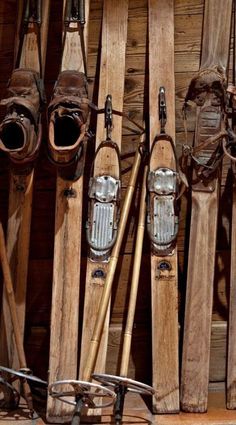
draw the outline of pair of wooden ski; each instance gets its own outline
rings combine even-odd
[[[53,292],[52,303],[50,354],[49,379],[49,384],[59,380],[68,379],[77,379],[77,351],[80,338],[78,334],[78,325],[80,270],[80,235],[82,211],[82,195],[83,181],[82,176],[75,182],[67,181],[58,176],[57,183],[57,199],[55,236]],[[125,61],[125,49],[127,33],[128,0],[122,0],[121,2],[109,1],[104,1],[103,13],[102,42],[98,108],[104,108],[106,96],[111,94],[114,109],[122,112],[123,104]],[[109,261],[92,260],[88,258],[85,290],[84,311],[82,335],[79,379],[85,379],[86,374],[84,370],[87,358],[90,341],[95,324],[99,304]],[[119,179],[120,170],[116,152],[113,147],[109,147],[99,150],[94,163],[93,176],[111,175],[114,179]],[[81,70],[81,52],[80,37],[77,31],[77,42],[68,31],[64,43],[64,56],[63,69],[76,70]],[[48,397],[47,418],[50,422],[58,421],[63,422],[72,417],[73,407],[62,403],[54,398]],[[95,370],[99,372],[104,372],[108,337],[109,315],[108,310],[105,323]],[[112,137],[119,151],[121,147],[122,120],[120,116],[113,115],[112,126]],[[96,135],[96,150],[106,138],[106,130],[104,126],[104,116],[98,116]],[[67,199],[62,195],[66,189],[73,190],[77,196]],[[76,63],[74,59],[75,54],[80,56],[80,62]],[[88,13],[86,13],[86,32],[88,27]],[[85,6],[90,7],[87,1]],[[65,254],[67,259],[63,259]],[[63,263],[63,273],[61,269]]]
[[[153,371],[154,377],[153,381],[158,393],[158,398],[154,397],[154,409],[158,412],[175,412],[179,409],[178,392],[178,327],[177,304],[177,253],[175,247],[173,252],[167,257],[152,255],[153,299],[153,352],[154,366]],[[173,18],[174,14],[173,1],[149,1],[149,25],[150,43],[149,47],[150,87],[150,144],[161,130],[158,118],[158,95],[160,86],[165,86],[168,108],[168,117],[167,132],[174,138],[174,88],[174,71],[173,67],[174,47]],[[125,62],[125,46],[127,34],[127,28],[128,6],[127,1],[118,2],[109,2],[105,0],[103,10],[102,43],[98,107],[102,109],[107,93],[112,95],[114,109],[122,112],[123,102]],[[100,261],[93,258],[88,258],[85,292],[84,311],[79,379],[90,379],[92,370],[87,364],[87,356],[97,317],[98,308],[103,291],[110,262]],[[94,176],[111,175],[115,178],[119,179],[119,169],[117,165],[117,155],[112,148],[108,147],[99,151],[96,157],[94,167]],[[103,373],[105,369],[106,354],[109,324],[109,308],[108,308],[101,338],[99,342],[99,349],[96,355],[96,364],[93,369],[97,373]],[[159,144],[149,168],[168,166],[173,167],[173,149],[164,141]],[[64,406],[54,399],[48,402],[48,420],[52,421],[57,420],[63,421],[71,415],[72,408]],[[76,372],[76,367],[73,361],[73,372],[66,369],[58,364],[54,367],[55,358],[50,351],[51,362],[49,383],[59,379],[65,379],[72,378]],[[58,338],[58,329],[54,334],[54,324],[57,320],[56,327],[61,328],[62,319],[55,313],[61,305],[55,302],[56,287],[60,288],[60,294],[66,286],[66,281],[59,283],[59,279],[54,278],[52,325],[52,333]],[[113,116],[112,138],[120,150],[121,144],[121,117]],[[96,150],[106,137],[104,126],[104,118],[99,116],[97,124],[96,139]],[[69,352],[60,345],[61,359],[67,353],[67,362],[71,365],[72,361]],[[166,53],[166,38],[163,33],[167,35],[169,48]],[[163,270],[161,265],[169,264],[169,270]],[[74,296],[66,295],[75,303]],[[64,308],[63,316],[68,317]],[[161,26],[156,25],[156,21],[161,22]],[[171,77],[166,80],[167,73]],[[156,43],[157,37],[161,43]],[[74,327],[77,333],[76,323]]]

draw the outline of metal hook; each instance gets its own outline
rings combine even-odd
[[[166,104],[165,89],[164,87],[160,87],[159,92],[159,98],[158,96],[159,102],[159,119],[161,127],[160,133],[165,133],[165,127],[167,119]]]

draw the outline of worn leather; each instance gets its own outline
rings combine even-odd
[[[212,192],[215,187],[214,181],[217,176],[218,170],[221,164],[223,156],[222,140],[227,136],[225,115],[226,99],[226,81],[223,73],[218,68],[201,70],[195,78],[191,81],[185,101],[187,105],[188,100],[195,102],[198,107],[197,120],[195,130],[195,145],[193,150],[186,152],[187,156],[190,152],[194,168],[192,183],[192,189]]]
[[[35,157],[38,151],[40,143],[39,136],[40,115],[41,99],[39,74],[34,70],[20,68],[13,71],[12,75],[9,82],[7,92],[7,97],[1,101],[1,105],[6,106],[7,110],[5,117],[0,126],[0,149],[9,154],[10,158],[13,162],[32,161]]]
[[[49,153],[54,162],[60,164],[70,163],[79,151],[85,136],[87,128],[87,121],[89,112],[87,83],[85,75],[82,72],[66,70],[61,72],[55,85],[53,96],[48,108],[49,132]],[[65,135],[64,140],[58,138],[57,128],[61,125],[63,130],[63,119],[65,126],[72,120],[74,121],[74,130],[77,131],[77,135],[76,139],[70,140],[70,136],[69,132]]]
[[[223,74],[216,68],[212,69],[206,69],[199,72],[196,77],[192,79],[187,93],[185,101],[188,102],[188,100],[194,101],[198,106],[202,106],[204,104],[207,94],[210,93],[214,94],[214,97],[211,102],[215,103],[214,107],[226,102],[226,80]]]

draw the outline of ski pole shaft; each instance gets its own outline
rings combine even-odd
[[[136,306],[138,286],[139,282],[140,270],[142,254],[143,243],[145,226],[146,210],[146,184],[148,167],[145,165],[144,171],[140,203],[139,216],[138,222],[136,242],[135,249],[133,270],[131,284],[130,296],[129,301],[128,312],[124,337],[121,362],[120,375],[126,377],[128,373],[128,369],[130,353],[134,318]]]
[[[117,239],[112,251],[107,274],[102,295],[99,306],[96,323],[90,343],[90,347],[84,371],[83,380],[89,381],[95,365],[98,353],[100,342],[102,332],[110,297],[111,291],[119,255],[122,242],[127,221],[132,199],[136,182],[141,160],[141,153],[139,147],[136,152],[132,169],[130,180],[127,188],[119,225]]]

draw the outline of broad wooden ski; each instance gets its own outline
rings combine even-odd
[[[14,285],[17,314],[22,340],[24,336],[24,331],[28,265],[33,187],[34,173],[34,163],[38,154],[41,138],[41,125],[40,112],[43,101],[42,81],[44,72],[46,53],[50,0],[35,1],[19,1],[19,9],[22,22],[18,25],[19,33],[16,38],[16,43],[19,47],[18,55],[16,61],[16,67],[10,79],[8,97],[2,100],[1,104],[6,106],[7,114],[0,127],[0,149],[8,154],[10,161],[10,181],[7,232],[7,253],[10,265],[12,278]],[[16,369],[20,367],[13,335],[9,309],[5,292],[4,291],[0,331],[0,363]]]
[[[64,2],[64,21],[63,52],[61,69],[48,110],[49,132],[49,155],[57,168],[55,219],[55,227],[53,279],[49,364],[49,384],[55,381],[69,379],[76,379],[78,370],[79,318],[80,286],[81,253],[82,213],[83,187],[83,171],[86,149],[86,136],[88,116],[86,69],[86,61],[88,41],[89,1],[79,1],[75,2],[68,0]],[[75,406],[66,404],[49,396],[47,404],[47,421],[52,422],[69,422]]]
[[[89,194],[89,214],[87,226],[89,245],[89,256],[87,262],[84,310],[79,378],[84,380],[84,371],[91,339],[94,328],[109,261],[110,251],[113,243],[115,242],[119,212],[120,194],[120,163],[119,155],[121,147],[122,131],[122,117],[113,114],[112,135],[104,128],[104,116],[98,116],[96,135],[96,149],[94,165],[91,175]],[[107,94],[111,96],[113,109],[122,112],[123,107],[125,65],[125,59],[127,32],[128,0],[122,0],[118,2],[114,0],[105,0],[103,6],[102,39],[98,107],[103,109]],[[110,312],[108,307],[99,353],[94,371],[101,373],[105,371],[106,357]],[[108,130],[111,123],[108,122]],[[107,144],[101,143],[107,140]]]
[[[223,137],[226,136],[225,123],[226,76],[229,53],[229,47],[232,7],[232,0],[223,1],[217,0],[205,0],[201,64],[198,75],[191,81],[186,98],[186,103],[190,100],[196,103],[196,122],[194,142],[194,148],[185,148],[184,155],[191,157],[193,170],[191,185],[192,191],[192,212],[191,217],[186,299],[181,382],[181,406],[184,411],[193,412],[203,412],[207,411],[210,349],[214,274],[218,211]],[[222,37],[222,27],[225,31]]]
[[[174,67],[174,0],[149,0],[148,7],[149,31],[149,98],[150,130],[150,159],[148,179],[148,229],[151,240],[151,280],[152,302],[152,348],[153,384],[156,394],[153,398],[153,411],[157,413],[177,412],[179,408],[179,386],[178,329],[177,255],[176,240],[178,219],[176,210],[178,178],[176,167],[177,165],[173,145],[175,138],[175,90]]]

